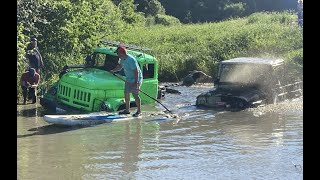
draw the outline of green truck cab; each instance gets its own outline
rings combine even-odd
[[[125,76],[122,70],[116,73],[116,76],[110,72],[118,63],[118,57],[115,51],[120,44],[120,43],[109,41],[101,41],[103,47],[96,48],[93,53],[87,56],[83,65],[66,65],[61,72],[59,76],[59,80],[52,85],[40,100],[40,104],[46,109],[54,109],[59,108],[65,110],[75,109],[87,112],[98,112],[103,111],[112,112],[120,110],[125,108],[124,93],[124,84]],[[128,53],[136,58],[143,74],[143,81],[141,87],[141,91],[154,98],[160,99],[162,97],[158,85],[158,63],[155,57],[143,52],[149,49],[131,45],[125,45]],[[144,94],[140,93],[141,100],[141,104],[145,104],[154,103],[154,100]],[[135,102],[132,94],[130,97],[130,104],[135,107]]]

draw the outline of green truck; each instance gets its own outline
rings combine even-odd
[[[124,80],[125,78],[123,70],[118,72],[115,74],[110,73],[110,70],[116,66],[119,58],[115,52],[120,43],[105,40],[100,42],[103,45],[95,49],[93,53],[87,56],[84,64],[78,65],[66,65],[61,72],[59,76],[59,80],[52,85],[40,99],[40,104],[46,109],[55,109],[59,108],[65,110],[75,109],[87,112],[97,112],[104,111],[111,112],[118,111],[125,108],[124,95]],[[125,45],[129,53],[136,58],[143,74],[143,82],[141,86],[141,91],[145,93],[140,93],[141,100],[141,104],[145,104],[154,103],[154,99],[160,99],[163,95],[158,85],[158,60],[153,56],[144,52],[151,49],[149,49],[133,45]],[[130,102],[131,106],[136,106],[132,94],[130,97]]]

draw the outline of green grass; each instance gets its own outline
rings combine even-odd
[[[302,51],[303,47],[303,36],[302,29],[292,22],[296,21],[296,15],[289,12],[281,13],[257,13],[245,18],[235,19],[217,23],[210,23],[168,26],[156,26],[135,28],[130,31],[117,35],[111,35],[108,38],[126,43],[139,45],[150,48],[154,51],[150,53],[154,54],[159,61],[159,81],[179,81],[192,70],[200,70],[210,75],[214,76],[217,63],[220,61],[241,56],[270,57],[284,58],[288,62],[294,62],[302,65],[303,59]]]

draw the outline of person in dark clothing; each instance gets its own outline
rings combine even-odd
[[[39,85],[40,79],[40,75],[36,72],[34,68],[29,68],[29,70],[23,73],[20,80],[23,93],[23,104],[26,104],[27,100],[27,98],[30,99],[32,99],[32,104],[36,103],[37,86]]]
[[[297,12],[298,18],[298,25],[301,27],[303,27],[303,1],[302,0],[298,0],[298,6],[297,4],[298,14]]]
[[[30,68],[35,68],[36,72],[39,74],[40,74],[40,70],[43,66],[43,62],[42,57],[39,50],[37,46],[37,39],[35,38],[31,38],[31,40],[29,44],[27,46],[26,52],[27,52],[26,56],[29,61],[28,63]]]
[[[303,27],[303,11],[299,11],[298,14],[298,25],[301,27]]]

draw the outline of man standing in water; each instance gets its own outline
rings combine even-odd
[[[143,78],[142,73],[137,61],[134,57],[127,53],[125,46],[121,45],[120,45],[115,52],[116,52],[119,58],[119,62],[117,66],[112,70],[110,71],[113,73],[119,71],[120,71],[123,67],[126,78],[124,92],[125,97],[126,109],[118,113],[121,114],[130,114],[130,94],[131,92],[135,100],[135,102],[137,106],[137,112],[132,116],[137,117],[141,115],[141,100],[139,95],[140,87],[142,83]]]

